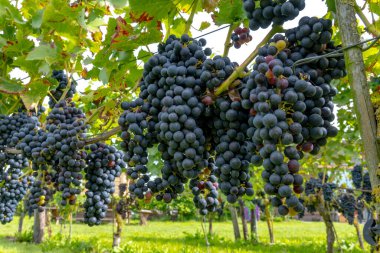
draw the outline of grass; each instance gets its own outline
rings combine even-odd
[[[319,222],[284,221],[274,223],[275,244],[270,245],[267,228],[265,222],[259,222],[258,227],[260,244],[241,241],[235,242],[233,238],[232,224],[228,222],[214,222],[214,235],[210,239],[211,246],[207,247],[200,222],[192,221],[184,222],[154,221],[145,226],[134,224],[125,226],[122,237],[122,247],[116,252],[127,253],[195,253],[199,252],[222,253],[240,253],[257,252],[290,253],[305,252],[309,253],[316,252],[325,252],[326,245],[325,240],[325,228],[323,223]],[[73,224],[72,243],[67,243],[68,226],[60,232],[60,225],[52,225],[53,238],[46,238],[46,242],[41,245],[26,243],[13,242],[9,237],[14,236],[17,229],[17,219],[10,224],[2,225],[0,232],[0,253],[28,253],[47,252],[51,253],[80,252],[111,252],[113,224],[108,224],[95,227],[89,227],[83,224]],[[359,250],[356,234],[354,227],[343,223],[336,223],[335,225],[339,239],[339,244],[344,252],[368,252],[370,248],[366,245],[366,251]],[[26,219],[24,229],[30,229],[33,221]]]

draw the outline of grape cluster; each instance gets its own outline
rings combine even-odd
[[[36,180],[33,185],[29,199],[31,208],[42,211],[55,192],[55,188],[63,192],[61,204],[65,206],[67,202],[74,204],[76,199],[75,194],[81,193],[79,188],[82,177],[81,171],[84,166],[84,153],[80,151],[84,146],[84,142],[79,139],[85,137],[84,133],[87,128],[84,123],[84,115],[81,110],[75,107],[75,104],[69,101],[62,101],[54,105],[47,118],[46,130],[37,128],[31,124],[19,129],[18,133],[14,134],[12,139],[18,149],[23,151],[23,154],[32,161],[34,173]]]
[[[305,192],[306,196],[313,195],[317,195],[321,190],[324,198],[324,201],[331,202],[333,199],[333,195],[334,191],[337,187],[338,186],[334,183],[326,182],[330,179],[329,178],[327,174],[319,173],[318,178],[310,178],[305,184]]]
[[[248,33],[251,31],[247,28],[244,28],[238,27],[234,29],[234,31],[231,36],[232,43],[235,48],[238,49],[244,44],[249,42],[252,40],[252,36]]]
[[[343,193],[339,194],[338,199],[337,197],[337,202],[336,206],[338,210],[342,213],[345,218],[347,219],[348,223],[352,225],[354,221],[355,214],[355,210],[357,210],[356,203],[356,199],[354,195],[352,193],[348,192],[347,193]]]
[[[360,189],[362,185],[363,177],[362,172],[363,174],[363,170],[362,166],[358,165],[355,165],[352,171],[351,170],[352,181],[354,185],[355,188]]]
[[[7,147],[15,147],[23,136],[24,136],[30,131],[36,128],[39,124],[37,118],[33,116],[29,116],[24,112],[19,112],[21,113],[16,113],[9,116],[4,115],[0,115],[0,150],[4,150]]]
[[[285,36],[276,34],[268,45],[263,46],[260,50],[251,74],[238,79],[227,93],[215,97],[215,91],[233,72],[237,65],[225,57],[216,56],[212,59],[207,58],[211,53],[210,48],[203,49],[206,43],[205,39],[195,40],[184,35],[180,38],[171,35],[167,41],[159,45],[158,54],[149,59],[144,66],[143,79],[140,83],[140,91],[139,98],[129,103],[123,102],[122,107],[124,112],[118,121],[122,128],[123,148],[126,153],[125,161],[132,167],[128,170],[128,175],[135,180],[128,189],[137,197],[150,199],[154,193],[157,199],[169,202],[184,190],[183,184],[192,179],[192,189],[209,164],[209,158],[214,157],[216,168],[213,173],[218,179],[219,187],[230,203],[236,202],[238,198],[244,195],[254,195],[249,173],[249,164],[265,167],[262,177],[266,183],[264,189],[269,195],[274,195],[272,202],[278,207],[280,214],[286,215],[290,211],[300,212],[304,209],[295,194],[303,193],[303,178],[298,173],[300,169],[300,161],[306,152],[317,155],[321,146],[326,145],[327,138],[337,135],[337,129],[329,123],[334,120],[332,99],[336,94],[336,89],[330,85],[331,80],[345,74],[340,68],[342,64],[341,56],[324,55],[335,49],[332,42],[323,45],[323,50],[315,50],[302,46],[301,40],[307,35],[301,34],[294,43]],[[151,180],[146,167],[147,161],[147,148],[157,144],[164,163],[161,177]],[[310,60],[300,65],[294,65],[300,55],[305,58],[320,56],[319,61],[339,62],[339,66],[318,64]],[[331,32],[331,24],[318,18],[316,23],[327,24],[319,33]],[[331,195],[331,186],[324,186],[327,200]],[[311,23],[312,18],[303,18],[300,27],[306,22]],[[299,27],[291,30],[298,31]]]
[[[250,127],[247,132],[256,146],[256,153],[252,158],[252,164],[263,165],[264,169],[262,177],[266,183],[265,190],[269,195],[275,195],[279,198],[289,198],[293,195],[290,187],[293,183],[294,194],[303,192],[302,177],[297,174],[300,168],[299,160],[304,156],[304,151],[314,155],[318,154],[320,147],[326,145],[328,137],[334,137],[337,133],[337,129],[330,124],[334,119],[332,98],[336,95],[336,90],[330,83],[333,78],[341,77],[345,73],[336,66],[311,63],[299,65],[294,65],[297,60],[314,56],[322,56],[329,53],[329,49],[333,48],[332,42],[321,51],[313,48],[305,48],[299,40],[302,36],[296,37],[296,41],[288,38],[294,34],[288,32],[285,36],[278,34],[271,39],[269,44],[259,49],[259,55],[256,59],[250,78],[242,92],[243,99],[251,101],[253,105],[251,112]],[[290,30],[297,31],[308,21],[314,20],[314,18],[302,18],[298,27]],[[331,23],[317,18],[318,24],[328,23],[326,32],[331,33]],[[295,206],[299,212],[303,206],[292,197],[291,205]],[[335,57],[328,58],[320,58],[325,60],[341,62],[341,57]],[[281,213],[287,213],[287,207],[281,207]],[[339,69],[339,75],[331,75],[337,69]],[[325,186],[325,193],[329,192],[329,187]],[[279,151],[279,146],[284,147],[283,152]],[[325,197],[329,200],[330,194]],[[277,205],[281,202],[277,200]]]
[[[148,170],[147,166],[148,160],[148,156],[147,149],[152,146],[153,141],[151,139],[155,136],[150,133],[154,130],[155,124],[151,125],[155,121],[148,121],[147,116],[150,108],[149,104],[145,103],[143,99],[139,98],[131,102],[124,102],[120,105],[124,111],[120,117],[118,122],[122,129],[121,137],[123,140],[120,147],[125,150],[124,160],[128,165],[127,173],[132,179],[137,180],[138,184],[131,186],[129,190],[136,196],[141,199],[145,197],[143,193],[147,191],[146,183],[148,182],[150,178],[147,174]]]
[[[334,183],[327,182],[329,179],[328,175],[320,172],[317,178],[310,178],[305,184],[305,195],[301,196],[299,200],[301,201],[309,213],[313,213],[317,211],[317,206],[321,204],[320,202],[320,198],[319,194],[322,193],[323,199],[325,204],[334,204],[334,192],[337,188],[337,185]],[[299,217],[302,218],[304,214],[304,210],[303,212],[299,213]]]
[[[143,80],[140,84],[140,98],[130,103],[123,103],[122,107],[125,111],[119,121],[123,130],[122,137],[124,141],[123,148],[127,153],[125,159],[132,168],[128,170],[128,175],[135,179],[135,183],[130,185],[130,191],[140,198],[144,198],[144,193],[149,192],[159,193],[155,198],[169,202],[184,189],[183,184],[187,178],[195,178],[206,165],[204,161],[205,149],[204,151],[205,139],[202,129],[197,126],[196,120],[199,119],[205,107],[198,98],[201,94],[200,76],[202,66],[198,62],[206,60],[206,54],[212,54],[209,49],[202,50],[203,41],[191,40],[186,34],[179,39],[172,35],[165,43],[159,45],[159,53],[151,58],[144,66]],[[146,149],[154,144],[158,144],[158,148],[165,162],[162,171],[163,177],[151,180],[147,174],[147,154]],[[146,119],[148,114],[150,119]]]
[[[281,1],[273,0],[243,0],[243,6],[247,16],[249,20],[249,28],[254,31],[260,28],[265,28],[269,27],[272,23],[275,25],[280,25],[284,24],[287,20],[292,20],[298,16],[300,11],[305,8],[305,0],[279,0]]]
[[[198,208],[201,215],[205,215],[210,212],[216,212],[218,208],[219,204],[218,195],[218,188],[217,177],[213,174],[216,169],[214,163],[210,162],[207,168],[205,168],[197,178],[190,180],[190,187],[192,192],[194,196],[193,200],[196,207]]]
[[[295,70],[303,72],[309,75],[310,81],[322,87],[325,91],[326,87],[322,86],[323,83],[329,83],[333,79],[338,79],[346,75],[344,57],[340,54],[334,54],[334,51],[341,49],[341,46],[335,46],[332,40],[332,20],[313,17],[302,17],[299,22],[299,25],[295,28],[287,30],[285,34],[289,43],[297,46],[292,49],[292,54],[290,58],[293,62],[307,58],[318,56],[322,57],[303,65]],[[317,72],[322,71],[322,74]]]
[[[121,169],[125,167],[126,165],[123,160],[123,154],[115,148],[102,143],[97,143],[86,147],[89,152],[86,158],[86,165],[85,170],[87,182],[85,186],[87,190],[86,193],[86,200],[84,204],[85,212],[85,223],[91,226],[100,224],[102,218],[106,216],[108,206],[111,202],[111,197],[115,190],[115,186],[114,182],[116,177],[119,177],[121,173]]]
[[[353,184],[355,188],[360,190],[364,190],[358,199],[359,203],[362,199],[364,200],[368,203],[372,202],[372,192],[371,194],[372,189],[371,185],[370,178],[368,171],[367,171],[363,173],[363,169],[361,165],[355,165],[351,173]]]
[[[373,199],[371,191],[372,191],[371,183],[370,181],[370,177],[368,172],[365,172],[363,176],[363,180],[362,189],[366,191],[362,193],[361,198],[364,198],[367,203],[368,203],[372,202]]]
[[[22,169],[29,166],[28,160],[20,154],[16,155],[0,153],[0,180],[2,183],[0,187],[0,222],[3,224],[11,222],[13,219],[14,214],[19,203],[23,198],[29,189],[33,181],[33,177],[23,176]]]
[[[76,195],[80,193],[80,188],[82,176],[81,172],[85,165],[85,161],[86,153],[82,150],[86,144],[81,139],[85,138],[85,133],[87,126],[84,121],[85,116],[81,110],[75,107],[75,103],[71,102],[61,101],[54,106],[47,118],[47,123],[46,128],[49,134],[49,140],[47,137],[46,142],[51,143],[49,147],[53,153],[52,161],[53,159],[56,164],[55,168],[56,178],[58,186],[58,190],[62,192],[62,205],[71,204],[75,204],[76,200]]]
[[[120,214],[123,219],[126,219],[128,211],[131,206],[135,204],[135,200],[130,193],[128,195],[127,188],[127,184],[123,183],[121,184],[119,184],[119,196],[121,197],[117,203],[115,209],[115,211],[119,214]]]
[[[240,147],[244,147],[246,138],[243,130],[237,122],[232,122],[236,116],[226,119],[225,112],[215,108],[212,93],[232,73],[237,65],[226,58],[217,56],[212,59],[206,59],[212,53],[209,48],[203,48],[206,44],[205,39],[195,40],[183,35],[180,39],[172,35],[166,42],[159,45],[158,54],[149,59],[144,66],[143,80],[140,84],[140,93],[139,98],[132,102],[122,104],[123,114],[119,120],[122,130],[123,148],[126,153],[125,160],[130,166],[127,173],[135,182],[129,186],[129,191],[139,198],[151,198],[152,194],[156,194],[156,199],[169,202],[184,191],[184,184],[190,179],[198,180],[200,175],[210,166],[208,160],[215,146],[222,142],[223,147],[228,140],[227,132],[230,125],[237,129],[228,133],[233,139],[239,131],[238,140],[231,145],[232,150],[226,156],[235,156],[233,178],[229,175],[222,176],[224,181],[233,180],[235,187],[231,190],[240,197],[246,192],[245,187],[251,188],[248,193],[252,192],[248,174],[248,162],[240,163],[247,151],[239,151]],[[147,148],[157,144],[164,163],[162,177],[151,180],[146,167],[147,161]],[[239,116],[240,102],[232,103],[231,111]],[[216,112],[222,124],[218,126],[211,124]],[[227,96],[223,96],[228,106],[232,102]],[[219,166],[230,161],[223,161],[221,157],[218,161]],[[239,122],[246,126],[246,115]],[[220,149],[219,156],[226,151],[225,147]],[[211,135],[205,134],[209,131],[215,133]],[[218,133],[221,138],[214,140]],[[240,167],[246,171],[240,172]],[[236,187],[240,193],[235,193]],[[237,201],[235,197],[230,200]],[[214,210],[211,206],[208,210]]]
[[[52,200],[53,196],[55,192],[53,188],[49,188],[49,182],[45,182],[42,178],[44,177],[42,173],[39,179],[37,177],[31,186],[28,200],[28,204],[29,208],[33,210],[37,210],[40,212],[44,211],[44,207],[48,204],[50,200]]]
[[[216,157],[215,163],[218,168],[215,174],[219,177],[221,191],[227,196],[227,201],[234,204],[240,196],[246,195],[251,196],[255,193],[250,182],[249,165],[251,155],[251,151],[253,144],[247,140],[246,134],[248,127],[248,111],[243,106],[241,101],[233,101],[227,97],[221,97],[216,100],[213,114],[215,118],[210,122],[213,135],[212,139]]]
[[[0,153],[0,166],[2,175],[0,181],[4,182],[0,195],[2,208],[0,208],[2,213],[1,221],[4,223],[11,221],[14,213],[18,204],[22,199],[34,183],[34,179],[33,176],[26,176],[22,179],[23,175],[22,169],[23,169],[29,166],[28,155],[26,153],[14,155],[10,154],[4,152],[6,148],[19,148],[19,145],[28,134],[30,132],[34,132],[39,125],[38,120],[35,116],[29,116],[25,111],[21,110],[19,112],[8,116],[0,115],[0,152],[3,151],[4,153]]]
[[[60,100],[68,84],[68,80],[67,76],[64,72],[63,70],[53,70],[52,78],[56,79],[59,83],[55,90],[50,91],[51,95],[49,95],[49,104],[50,108],[54,108],[55,104]],[[69,91],[67,93],[65,99],[70,98],[74,97],[73,96],[76,92],[76,88],[77,84],[75,80],[71,80],[70,85]]]

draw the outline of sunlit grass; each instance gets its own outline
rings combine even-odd
[[[210,246],[207,247],[200,222],[193,221],[183,222],[154,221],[145,226],[134,224],[125,226],[122,237],[122,249],[118,252],[140,252],[145,253],[152,252],[156,253],[199,252],[225,252],[232,253],[265,252],[288,253],[299,252],[305,253],[318,252],[325,252],[325,228],[322,222],[306,222],[296,221],[274,222],[275,244],[270,245],[266,222],[259,222],[259,244],[241,241],[235,242],[233,237],[232,224],[228,222],[214,222],[214,236],[210,238]],[[89,227],[83,224],[74,224],[72,230],[72,244],[67,243],[66,238],[69,230],[67,226],[62,228],[62,234],[60,225],[52,225],[54,239],[45,238],[47,242],[42,245],[35,245],[28,243],[13,242],[11,238],[17,230],[17,219],[13,223],[2,226],[0,232],[0,252],[9,253],[60,252],[110,252],[112,241],[112,234],[113,228],[112,223],[95,227]],[[335,224],[339,239],[339,244],[344,252],[368,252],[369,248],[364,251],[359,249],[355,230],[353,226],[341,223]],[[32,220],[26,220],[25,229],[31,229]],[[62,236],[57,240],[57,234]]]

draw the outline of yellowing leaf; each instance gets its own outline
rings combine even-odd
[[[100,31],[98,31],[91,34],[91,35],[94,42],[100,42],[102,39],[102,32]]]
[[[209,22],[203,21],[200,26],[199,30],[201,31],[207,29],[209,27],[210,27],[211,24]]]

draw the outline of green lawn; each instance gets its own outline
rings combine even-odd
[[[211,246],[207,249],[203,235],[201,223],[193,221],[185,222],[166,222],[156,221],[150,222],[147,226],[129,225],[124,227],[122,242],[122,249],[116,252],[147,253],[170,253],[222,252],[229,253],[258,252],[293,253],[297,252],[308,253],[316,252],[320,253],[325,251],[325,237],[324,224],[319,222],[310,222],[290,221],[274,222],[275,244],[270,246],[265,222],[259,222],[259,237],[260,243],[255,245],[245,241],[234,242],[233,237],[232,226],[231,222],[214,222],[214,229],[215,236],[210,239]],[[66,236],[68,232],[68,227],[64,228],[60,235],[60,226],[52,225],[54,239],[47,239],[46,243],[37,246],[29,243],[12,242],[11,238],[17,229],[17,219],[10,224],[2,225],[0,232],[0,252],[4,253],[69,252],[110,252],[112,240],[112,224],[103,225],[98,227],[89,227],[83,224],[73,224],[72,243],[67,243]],[[340,245],[344,252],[369,252],[369,247],[364,251],[360,250],[357,243],[357,239],[354,227],[347,224],[335,223],[336,228],[339,238]],[[26,230],[30,229],[32,222],[27,219],[25,225]]]

